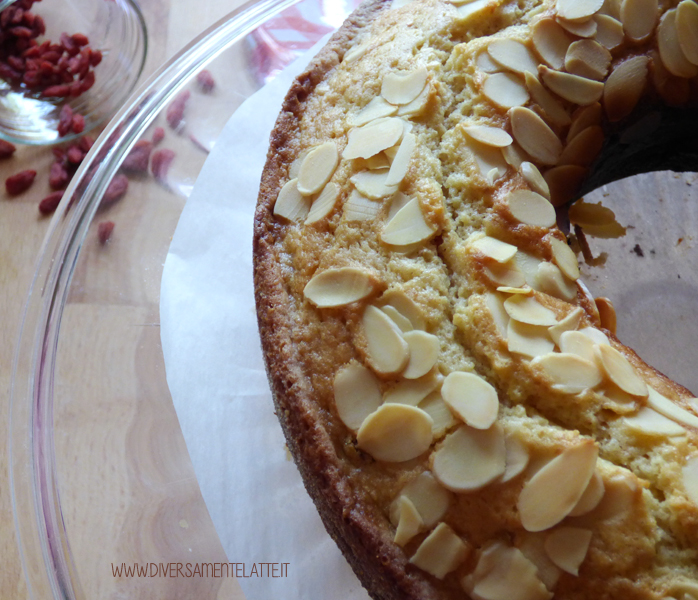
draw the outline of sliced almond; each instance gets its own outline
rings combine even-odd
[[[453,531],[449,526],[441,522],[422,543],[410,561],[414,565],[432,575],[438,579],[442,579],[466,560],[469,553],[469,548]]]
[[[506,38],[491,41],[486,49],[495,62],[516,73],[523,73],[527,72],[536,73],[537,71],[538,63],[529,49],[523,43],[511,39]]]
[[[393,541],[398,545],[402,547],[418,533],[424,529],[424,523],[416,508],[409,498],[405,496],[399,496],[399,521]]]
[[[471,373],[457,371],[451,373],[445,378],[441,392],[444,401],[459,418],[468,425],[477,429],[488,429],[496,420],[499,407],[499,401],[496,391],[493,386],[480,377]]]
[[[659,9],[658,0],[623,0],[621,4],[620,17],[625,34],[629,40],[636,42],[641,42],[646,40],[653,32],[659,16]]]
[[[348,159],[362,158],[367,159],[393,146],[399,142],[403,134],[404,128],[404,121],[394,116],[375,120],[361,127],[353,129],[349,132],[347,144],[342,154],[343,158]]]
[[[353,190],[344,205],[343,214],[346,221],[360,221],[371,220],[377,217],[381,209],[381,204],[368,198],[356,190]]]
[[[387,305],[380,307],[382,311],[386,313],[395,323],[403,333],[414,331],[411,322],[396,309],[393,306]]]
[[[579,330],[580,333],[590,338],[595,344],[599,345],[603,345],[610,346],[610,342],[607,336],[603,332],[598,329],[594,327],[585,327]]]
[[[533,295],[533,290],[528,287],[517,287],[499,286],[497,289],[498,292],[509,294],[516,294],[525,296],[529,296]]]
[[[610,16],[615,19],[620,19],[621,8],[622,0],[604,0],[602,7],[598,14],[602,14]]]
[[[514,258],[514,261],[524,275],[526,283],[533,289],[537,289],[537,277],[539,266],[543,261],[529,253],[520,250]]]
[[[390,161],[385,153],[382,152],[378,154],[365,160],[366,167],[370,170],[385,170],[389,169],[390,165]]]
[[[414,101],[426,85],[428,74],[426,67],[421,67],[415,70],[407,72],[389,72],[383,77],[381,89],[381,96],[388,102],[395,105],[404,105]]]
[[[485,304],[499,335],[506,340],[509,318],[503,306],[503,302],[501,294],[488,293],[484,296]]]
[[[507,435],[505,439],[506,455],[506,470],[500,481],[502,484],[516,477],[526,469],[530,459],[530,452],[524,443],[519,439],[512,435]]]
[[[403,336],[409,347],[410,355],[409,361],[402,374],[407,379],[417,379],[428,373],[436,363],[439,355],[440,346],[439,339],[433,335],[420,330],[405,332]]]
[[[565,109],[562,105],[540,82],[533,74],[526,73],[525,78],[527,87],[533,99],[539,106],[548,122],[559,127],[564,127],[570,124],[570,117]]]
[[[365,308],[362,321],[367,341],[368,355],[372,366],[377,373],[385,375],[397,374],[403,370],[409,361],[409,347],[397,326],[386,314],[376,307],[370,305]]]
[[[320,191],[328,182],[335,170],[339,159],[337,148],[335,142],[329,141],[314,148],[307,154],[302,163],[299,170],[297,186],[299,192],[304,195],[313,195]]]
[[[690,0],[683,0],[677,7],[676,23],[679,43],[684,54],[688,61],[695,65],[698,65],[698,4]]]
[[[597,470],[595,471],[579,501],[568,515],[573,516],[579,516],[587,514],[597,507],[603,498],[605,491],[605,485],[602,477]]]
[[[475,63],[477,68],[485,73],[489,73],[488,74],[500,72],[502,71],[502,67],[494,61],[486,50],[481,52],[477,55]]]
[[[603,0],[557,0],[556,5],[557,9],[557,13],[560,17],[571,20],[581,20],[592,16],[600,10],[603,4]]]
[[[528,531],[542,531],[556,525],[565,518],[576,505],[584,492],[595,470],[598,453],[597,445],[592,440],[583,440],[578,444],[565,450],[558,456],[550,461],[525,483],[517,503],[522,525]]]
[[[554,325],[558,322],[554,312],[540,304],[535,297],[519,295],[515,295],[504,301],[504,307],[511,319],[513,319],[521,323],[526,323],[531,325],[548,326]]]
[[[466,133],[476,140],[486,145],[500,148],[508,146],[514,141],[509,134],[501,128],[488,126],[468,126],[463,128]]]
[[[658,392],[653,387],[648,387],[649,393],[647,401],[648,406],[665,416],[683,425],[698,429],[698,417],[695,415],[679,406]]]
[[[554,352],[554,344],[550,339],[546,328],[542,326],[538,326],[527,324],[512,320],[509,320],[507,331],[507,342],[509,351],[529,358],[533,358]]]
[[[396,186],[400,184],[407,174],[414,151],[416,147],[416,136],[411,133],[405,133],[403,137],[398,150],[392,162],[388,176],[385,184],[391,186]]]
[[[545,165],[556,165],[562,151],[562,144],[557,136],[543,120],[532,110],[522,107],[514,107],[509,112],[512,128],[513,136],[522,148],[538,162]]]
[[[559,207],[569,203],[577,198],[581,186],[588,174],[588,169],[584,167],[572,165],[563,165],[550,169],[545,172],[544,177],[549,186],[551,203],[555,207]]]
[[[366,417],[357,433],[357,446],[379,461],[395,463],[403,462],[416,458],[428,450],[433,440],[432,431],[432,420],[430,416],[419,408],[403,404],[383,404],[375,411]]]
[[[618,121],[627,116],[632,112],[640,99],[646,86],[647,80],[649,59],[644,56],[635,56],[616,66],[606,82],[604,93],[604,107],[609,120],[613,122]]]
[[[604,481],[605,492],[601,501],[595,509],[580,519],[583,524],[594,525],[598,522],[618,518],[624,518],[629,515],[634,505],[642,503],[642,488],[638,483],[638,479],[631,473],[624,473],[611,476]]]
[[[622,390],[631,395],[641,397],[647,397],[648,393],[647,386],[626,357],[617,350],[609,346],[601,345],[596,348],[597,355],[604,370],[612,382]]]
[[[553,18],[545,18],[536,22],[532,27],[532,38],[534,47],[538,53],[549,66],[557,70],[564,68],[564,62],[567,50],[573,40],[561,26]]]
[[[611,333],[616,334],[617,322],[616,311],[610,299],[604,297],[595,298],[595,304],[599,314],[601,327],[610,331]]]
[[[308,225],[320,221],[330,214],[334,208],[339,192],[339,187],[333,182],[329,182],[325,186],[317,198],[313,201],[304,224]]]
[[[581,322],[582,317],[585,313],[581,307],[576,307],[560,321],[555,325],[548,328],[549,333],[554,342],[559,346],[562,333],[566,331],[572,331],[576,330]]]
[[[597,14],[594,18],[597,24],[597,31],[595,37],[596,40],[609,51],[613,51],[620,47],[624,41],[624,32],[622,23],[611,16],[601,14]]]
[[[439,440],[451,429],[459,423],[443,399],[440,392],[436,391],[431,393],[419,404],[419,408],[425,411],[433,419],[432,432],[435,440]]]
[[[548,88],[561,97],[569,101],[579,105],[588,105],[598,101],[602,97],[604,86],[603,82],[596,81],[568,73],[564,73],[559,71],[554,71],[544,66],[540,66],[540,71],[543,81]]]
[[[603,130],[600,126],[596,125],[587,128],[580,133],[570,141],[563,151],[560,157],[560,163],[576,165],[587,167],[591,165],[601,152],[604,142],[604,135]]]
[[[485,266],[484,272],[487,278],[494,283],[500,286],[511,287],[520,287],[526,283],[524,275],[518,267],[512,260],[505,263],[500,263],[494,262]]]
[[[390,204],[388,215],[388,221],[392,220],[399,210],[403,208],[412,198],[402,192],[398,191],[393,195],[391,199]]]
[[[411,102],[398,108],[398,116],[402,116],[410,118],[421,114],[426,109],[430,99],[430,86],[427,84],[420,94]]]
[[[387,179],[390,172],[386,169],[380,170],[358,172],[349,179],[361,194],[373,200],[377,200],[393,194],[397,191],[397,185],[387,185]]]
[[[506,262],[513,258],[517,251],[517,247],[489,236],[483,236],[470,243],[470,247],[475,251],[497,262],[502,263]]]
[[[458,7],[457,9],[459,20],[467,22],[467,20],[481,12],[489,6],[491,6],[491,0],[474,0]]]
[[[679,40],[679,36],[677,28],[677,12],[675,8],[666,12],[661,19],[657,31],[658,48],[662,62],[669,72],[678,77],[689,79],[698,76],[698,65],[691,63],[684,53]]]
[[[340,268],[329,268],[313,276],[304,289],[304,296],[316,306],[322,308],[343,306],[362,299],[373,293],[378,286],[378,282],[372,274],[363,269],[354,267],[342,267]]]
[[[683,481],[686,492],[689,499],[694,505],[698,505],[698,457],[694,456],[688,460],[682,470]]]
[[[553,381],[555,388],[565,393],[576,394],[595,387],[601,383],[602,375],[597,365],[575,354],[567,353],[550,353],[537,357],[531,363],[541,366],[546,375]]]
[[[550,191],[547,183],[538,169],[533,163],[527,161],[522,163],[519,170],[524,178],[531,188],[533,192],[537,193],[544,197],[549,199]]]
[[[435,526],[445,515],[453,499],[452,493],[442,487],[429,471],[424,471],[401,490],[400,495],[408,498],[414,505],[421,517],[427,529]],[[390,516],[392,524],[397,525],[399,521],[398,503],[394,502],[391,506],[391,512]]]
[[[440,376],[428,375],[415,380],[402,381],[387,391],[383,399],[384,403],[398,403],[416,406],[423,401],[426,397],[439,388],[441,384],[441,380]]]
[[[382,304],[388,304],[394,307],[403,315],[408,318],[414,329],[424,330],[426,327],[426,323],[424,315],[418,305],[400,289],[392,289],[384,293],[380,300]]]
[[[357,113],[348,119],[348,124],[353,127],[359,127],[367,124],[370,122],[380,118],[390,117],[394,115],[398,112],[398,107],[391,104],[379,96],[374,98],[363,108]]]
[[[597,102],[590,105],[578,108],[573,115],[572,122],[566,139],[568,143],[583,131],[589,127],[599,125],[600,126],[603,112],[600,103]]]
[[[370,46],[368,40],[367,40],[359,44],[356,44],[349,49],[344,55],[343,60],[344,63],[351,63],[356,61],[360,59],[368,50]]]
[[[631,430],[637,434],[647,436],[670,437],[685,435],[686,431],[683,427],[673,420],[669,419],[653,409],[646,407],[641,407],[639,411],[634,415],[622,419],[625,425]]]
[[[611,55],[609,51],[596,41],[587,39],[576,41],[569,46],[565,59],[565,69],[570,73],[591,79],[600,81],[606,78],[611,61]]]
[[[573,527],[559,527],[548,534],[545,543],[545,549],[550,559],[559,567],[566,572],[576,576],[579,574],[579,568],[583,562],[587,554],[592,535],[592,530]]]
[[[357,363],[351,363],[337,372],[334,381],[334,390],[335,404],[341,420],[348,428],[355,432],[359,429],[365,418],[380,406],[382,397],[378,380],[374,374],[367,368]]]
[[[566,242],[551,236],[548,240],[554,261],[566,277],[572,280],[578,279],[580,274],[576,255]]]
[[[431,237],[436,231],[425,221],[419,202],[417,198],[413,198],[404,207],[400,209],[390,221],[385,226],[381,234],[381,239],[384,243],[398,246],[402,246],[416,243],[424,241]]]
[[[506,454],[504,437],[500,427],[495,425],[486,430],[476,429],[463,425],[446,437],[441,445],[431,456],[432,471],[439,482],[448,489],[455,492],[470,492],[479,490],[503,475],[506,467]]]
[[[525,224],[538,227],[552,227],[556,221],[556,217],[554,208],[550,202],[544,197],[534,192],[527,190],[517,190],[510,193],[506,198],[509,209],[513,217],[518,221]]]
[[[489,185],[493,185],[494,181],[505,174],[507,170],[507,164],[502,153],[502,149],[481,143],[473,138],[468,136],[464,142],[472,154],[480,175],[487,181]]]
[[[478,600],[502,600],[509,599],[532,600],[550,600],[553,594],[547,590],[538,575],[536,566],[517,548],[505,546],[501,541],[487,543],[483,548],[474,573],[464,578],[461,583],[470,596]]]
[[[292,222],[302,222],[307,216],[309,212],[311,203],[309,198],[303,196],[297,189],[297,179],[292,179],[283,186],[278,195],[274,205],[273,215],[280,217]]]
[[[517,546],[521,551],[537,568],[537,575],[549,591],[554,589],[563,571],[553,563],[549,558],[544,548],[544,544],[546,536],[545,532],[538,532],[536,533],[523,531],[518,533],[517,538]]]
[[[577,297],[577,288],[574,281],[565,278],[559,268],[555,264],[544,261],[538,265],[538,270],[535,277],[533,287],[538,290],[559,299],[571,302]]]
[[[529,99],[529,94],[521,78],[511,73],[496,73],[487,76],[483,84],[482,92],[484,96],[497,106],[504,109],[508,109],[514,107],[523,106]]]
[[[598,26],[596,21],[592,18],[577,21],[565,19],[558,16],[556,19],[559,24],[568,32],[576,36],[583,38],[591,38],[596,35]]]
[[[518,170],[523,162],[529,161],[530,157],[515,143],[510,144],[512,145],[502,148],[502,154],[507,164],[508,164]]]
[[[596,344],[594,341],[579,331],[568,331],[561,334],[558,346],[559,346],[561,353],[574,354],[592,363],[595,363],[595,353],[594,348]]]

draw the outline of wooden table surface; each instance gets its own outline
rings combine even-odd
[[[79,466],[63,477],[62,488],[76,491],[65,493],[64,516],[83,589],[86,598],[222,598],[240,600],[244,598],[236,579],[161,579],[126,580],[113,577],[109,564],[141,560],[163,561],[176,560],[223,562],[227,560],[204,505],[171,402],[154,415],[140,405],[138,397],[153,390],[136,390],[138,382],[111,382],[121,393],[120,403],[107,402],[107,395],[100,389],[84,390],[90,402],[90,411],[80,410],[79,399],[58,403],[57,423],[64,423],[72,435],[56,435],[57,460],[69,466],[71,459]],[[40,248],[51,219],[40,215],[37,209],[38,201],[49,193],[48,170],[53,158],[50,148],[20,147],[12,159],[0,162],[0,180],[22,169],[35,169],[39,174],[31,190],[12,199],[0,191],[0,338],[0,439],[7,439],[11,369],[20,319]],[[153,321],[152,308],[128,307],[116,312],[107,303],[81,302],[96,297],[87,291],[84,298],[73,297],[63,317],[67,343],[75,344],[75,363],[61,371],[62,383],[81,382],[81,369],[110,369],[96,363],[124,353],[125,344],[142,345],[149,335],[155,345],[159,344],[159,329],[136,329],[119,340],[119,347],[109,351],[112,342],[99,323],[140,322]],[[149,55],[140,83],[202,31],[242,4],[242,0],[208,0],[196,4],[182,0],[139,0],[149,31]],[[7,453],[3,444],[0,461],[0,598],[22,599],[29,596],[18,551],[10,497]],[[161,444],[154,453],[145,448],[132,448],[139,428],[151,428],[153,443]],[[98,357],[92,356],[92,345],[85,346],[85,356],[79,356],[82,338],[90,339],[103,350]],[[138,367],[142,369],[162,368],[159,357],[149,357]],[[152,227],[172,227],[172,221],[152,220]],[[130,196],[138,196],[138,182],[129,191]],[[100,516],[109,514],[109,523],[100,523]],[[150,532],[148,536],[138,535],[143,529]]]

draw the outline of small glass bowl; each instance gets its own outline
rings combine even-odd
[[[30,90],[23,84],[12,84],[0,79],[0,137],[12,142],[33,145],[50,144],[67,141],[83,134],[103,122],[117,112],[133,89],[143,69],[147,51],[147,29],[140,9],[134,0],[48,0],[33,4],[31,12],[43,19],[47,31],[36,40],[40,44],[46,40],[58,44],[63,33],[70,35],[81,33],[88,37],[90,49],[102,51],[102,61],[94,67],[95,83],[90,89],[75,97],[43,97],[40,92]],[[84,117],[84,130],[78,133],[73,132],[60,136],[58,130],[60,111],[68,103],[74,112]],[[0,11],[6,6],[0,3]]]

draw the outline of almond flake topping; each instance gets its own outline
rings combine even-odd
[[[562,353],[574,354],[592,363],[595,363],[595,353],[594,348],[596,345],[592,339],[579,331],[566,331],[560,337],[559,346]]]
[[[443,579],[447,574],[454,570],[464,562],[469,553],[469,548],[454,532],[449,526],[441,522],[422,543],[410,561],[414,565],[439,579]]]
[[[441,377],[431,374],[418,379],[402,381],[386,392],[383,399],[383,403],[396,403],[416,406],[422,402],[427,396],[440,387],[441,383]]]
[[[519,287],[525,285],[526,281],[524,275],[513,260],[505,263],[500,263],[494,262],[487,265],[484,270],[486,277],[495,284],[506,287]]]
[[[567,353],[551,353],[534,358],[532,364],[541,366],[546,375],[552,379],[555,387],[564,393],[575,394],[595,387],[602,382],[601,372],[596,364],[575,354]]]
[[[548,558],[547,553],[544,548],[544,544],[546,536],[545,532],[540,532],[536,533],[523,531],[517,535],[517,546],[527,559],[531,561],[537,568],[537,575],[548,590],[553,590],[562,574],[562,570],[558,567]]]
[[[513,319],[521,323],[526,323],[532,325],[550,326],[557,324],[557,319],[554,312],[540,304],[534,296],[513,295],[504,302],[504,307],[511,319]]]
[[[599,14],[593,17],[597,24],[597,30],[595,38],[598,42],[608,50],[612,51],[620,47],[624,41],[624,32],[622,23],[611,16]]]
[[[649,393],[647,401],[648,406],[663,415],[683,425],[698,429],[698,417],[692,413],[679,406],[658,392],[653,387],[648,387]]]
[[[386,462],[397,463],[414,459],[428,450],[433,440],[432,431],[432,418],[420,408],[402,404],[383,404],[375,411],[366,417],[357,434],[357,446],[377,460]]]
[[[486,73],[496,73],[501,71],[502,67],[495,62],[493,60],[487,51],[480,52],[476,58],[476,65],[478,69]]]
[[[440,346],[438,337],[423,331],[416,330],[404,333],[403,336],[409,347],[410,355],[409,361],[402,374],[407,379],[417,379],[428,373],[435,364],[439,355]]]
[[[507,132],[500,128],[488,126],[469,126],[463,128],[466,133],[476,140],[486,145],[502,148],[510,145],[513,141],[512,137]]]
[[[411,322],[396,309],[392,306],[386,305],[379,308],[390,317],[395,323],[403,333],[405,333],[413,330]]]
[[[548,165],[556,164],[562,152],[562,144],[560,140],[548,125],[532,110],[522,107],[515,107],[509,111],[514,138],[525,151],[541,164]]]
[[[402,246],[425,241],[435,233],[435,229],[426,223],[419,202],[417,198],[413,198],[404,207],[400,209],[384,228],[381,234],[381,239],[384,243],[392,245]]]
[[[519,295],[529,296],[533,294],[532,288],[528,287],[517,287],[499,286],[497,289],[498,292],[509,294],[521,294]]]
[[[398,545],[402,547],[411,539],[425,527],[422,519],[414,505],[406,496],[399,496],[399,521],[394,538],[394,542]]]
[[[574,300],[577,296],[577,288],[574,282],[567,279],[563,276],[561,270],[555,265],[551,263],[543,261],[538,266],[538,270],[534,280],[534,288],[554,297],[570,302]]]
[[[520,354],[529,358],[534,358],[538,356],[543,356],[553,352],[554,348],[554,344],[549,338],[546,328],[542,326],[531,325],[510,319],[507,328],[507,338],[508,350],[513,353]]]
[[[406,366],[409,359],[409,348],[398,327],[384,312],[374,306],[368,305],[364,311],[363,318],[363,326],[367,341],[367,348],[371,365],[378,374],[390,375],[400,373]]]
[[[698,65],[698,4],[690,0],[683,0],[677,7],[676,23],[679,42],[682,50],[687,59],[694,65]]]
[[[534,47],[538,53],[549,66],[560,71],[564,66],[564,62],[567,50],[573,40],[559,24],[554,19],[546,18],[535,23],[532,28],[532,38]]]
[[[550,202],[544,197],[534,192],[527,190],[517,190],[510,193],[506,198],[509,209],[513,217],[518,221],[528,225],[540,227],[552,227],[556,221],[556,217],[554,208]]]
[[[514,40],[505,38],[496,40],[490,43],[486,49],[495,62],[514,72],[522,74],[526,72],[536,73],[538,64],[530,50],[522,43]]]
[[[622,23],[625,34],[631,41],[638,42],[643,41],[651,35],[657,23],[659,12],[658,0],[623,0],[621,4],[620,18]]]
[[[387,185],[386,183],[389,173],[389,169],[382,169],[371,171],[364,171],[357,173],[350,178],[350,180],[361,194],[373,200],[377,200],[393,194],[397,191],[397,186],[393,185]]]
[[[424,525],[427,529],[435,526],[445,515],[453,499],[452,493],[442,487],[429,471],[424,471],[401,490],[400,495],[408,498],[414,505],[423,520]],[[395,501],[391,507],[391,522],[396,525],[399,521],[398,507]]]
[[[448,489],[455,492],[470,492],[479,490],[503,475],[506,467],[506,454],[504,437],[501,428],[497,424],[486,430],[481,430],[462,425],[457,430],[446,437],[440,447],[431,455],[432,471],[439,482]]]
[[[578,108],[573,115],[572,122],[566,138],[567,142],[569,142],[579,135],[583,131],[592,126],[596,126],[601,124],[602,114],[602,108],[600,103],[597,102],[586,106]]]
[[[343,214],[344,218],[348,221],[362,221],[374,219],[380,212],[381,208],[381,204],[368,198],[356,190],[353,190],[344,205]]]
[[[432,432],[435,440],[439,440],[451,429],[458,423],[453,414],[444,401],[440,392],[433,392],[428,396],[419,404],[419,408],[425,411],[433,420]]]
[[[682,470],[683,481],[686,492],[689,499],[694,505],[698,505],[698,457],[694,456],[688,460]]]
[[[354,267],[343,267],[339,268],[330,268],[318,274],[314,275],[304,288],[304,296],[317,307],[334,307],[343,306],[362,299],[373,293],[377,287],[378,283],[374,276],[362,269]]]
[[[597,355],[606,373],[612,382],[622,390],[631,395],[641,397],[647,397],[648,393],[648,387],[639,376],[634,368],[625,356],[611,346],[601,345],[596,348]]]
[[[549,533],[545,542],[545,548],[548,555],[552,562],[565,571],[575,576],[578,576],[579,567],[585,559],[592,536],[592,530],[573,527],[560,527]]]
[[[517,503],[523,527],[528,531],[543,531],[556,525],[565,518],[576,505],[584,492],[595,470],[598,453],[597,445],[592,440],[583,440],[578,444],[565,450],[558,456],[550,461],[525,483]]]
[[[492,186],[494,181],[505,174],[507,170],[507,164],[502,153],[502,149],[481,143],[468,135],[464,141],[467,148],[471,151],[478,170],[480,175]]]
[[[311,195],[320,191],[330,179],[338,163],[338,152],[335,142],[329,141],[314,148],[306,155],[300,167],[297,184],[298,191],[304,195]]]
[[[411,133],[405,133],[403,137],[397,152],[393,160],[385,183],[390,186],[395,186],[399,185],[407,174],[412,156],[416,147],[416,136]]]
[[[575,21],[562,18],[558,16],[556,20],[565,30],[574,35],[583,38],[591,38],[595,36],[597,32],[597,22],[592,17],[585,20]]]
[[[533,163],[526,161],[521,164],[519,169],[523,177],[532,189],[532,191],[539,194],[549,200],[550,194],[549,187],[539,170]]]
[[[334,388],[335,404],[341,420],[350,429],[355,432],[359,429],[365,418],[380,406],[382,399],[378,379],[368,368],[356,363],[351,363],[337,372],[334,381]]]
[[[563,151],[560,160],[560,164],[570,164],[589,167],[600,153],[604,142],[604,135],[603,130],[598,124],[585,129],[570,141]]]
[[[657,37],[660,57],[662,62],[668,71],[674,75],[683,78],[692,78],[698,76],[698,65],[691,63],[684,53],[679,40],[679,36],[677,26],[677,12],[675,8],[665,13],[660,22],[657,32]]]
[[[579,105],[588,105],[597,101],[602,97],[604,86],[603,82],[596,81],[576,75],[552,70],[542,65],[540,71],[543,81],[548,88],[561,97],[569,101]]]
[[[510,73],[495,73],[486,77],[482,90],[484,96],[497,106],[501,108],[508,109],[513,107],[522,106],[529,100],[529,94],[520,77]]]
[[[308,214],[310,209],[310,200],[302,195],[297,188],[297,179],[290,179],[282,188],[277,197],[274,207],[273,214],[289,221],[299,222],[304,220]]]
[[[407,72],[395,72],[387,73],[383,78],[381,89],[381,96],[390,103],[396,105],[405,105],[415,100],[426,85],[428,73],[426,67],[421,67],[413,71]]]
[[[517,247],[489,236],[484,236],[477,239],[470,244],[471,248],[487,257],[500,263],[504,263],[510,260],[517,252]]]
[[[614,334],[616,334],[617,322],[616,312],[613,304],[610,299],[603,297],[599,297],[594,300],[599,316],[601,327],[609,331]]]
[[[519,169],[522,163],[529,160],[531,158],[515,143],[513,143],[509,146],[502,148],[502,154],[507,164],[511,166],[515,169]]]
[[[548,184],[551,191],[551,203],[556,207],[562,206],[577,198],[578,192],[582,184],[588,173],[588,168],[575,165],[562,165],[548,170],[544,176]]]
[[[565,68],[568,72],[579,76],[601,81],[606,77],[611,61],[611,53],[599,43],[593,40],[584,39],[586,40],[579,40],[571,44],[565,58]]]
[[[649,436],[670,437],[685,435],[686,431],[683,427],[676,422],[664,416],[651,408],[645,407],[641,407],[639,411],[634,415],[628,417],[624,417],[623,421],[627,427],[637,434]]]
[[[625,61],[616,67],[606,81],[604,92],[604,107],[610,122],[616,122],[629,115],[637,104],[641,97],[647,82],[649,59],[644,56],[636,56]]]
[[[525,78],[527,87],[534,102],[536,102],[544,114],[545,120],[555,126],[564,127],[570,124],[571,119],[566,110],[554,95],[549,92],[540,82],[535,76],[530,73],[526,73]]]
[[[398,107],[391,104],[381,97],[375,97],[362,109],[356,114],[352,116],[348,119],[348,125],[355,127],[359,127],[367,124],[372,121],[380,118],[391,117],[397,113]]]
[[[576,255],[566,242],[551,236],[549,239],[549,243],[552,253],[554,261],[565,276],[572,280],[578,279],[580,274]]]
[[[488,293],[484,295],[486,309],[490,314],[494,325],[500,337],[506,339],[509,320],[509,318],[503,306],[503,302],[501,294]]]
[[[308,225],[317,222],[325,218],[334,209],[339,192],[339,187],[333,182],[328,182],[325,186],[320,194],[313,202],[311,206],[307,217],[304,224]]]
[[[506,455],[506,470],[500,481],[502,483],[509,481],[517,476],[524,471],[528,464],[530,459],[530,454],[528,449],[523,442],[513,435],[507,435],[505,439]]]
[[[582,20],[592,16],[600,10],[603,4],[603,0],[557,0],[557,13],[561,18],[572,20]]]
[[[548,330],[551,337],[555,343],[559,346],[562,333],[566,331],[572,331],[576,330],[581,322],[582,317],[584,314],[584,310],[580,307],[576,307],[571,312],[555,325],[548,328]]]
[[[424,330],[426,327],[426,322],[423,314],[421,310],[414,301],[401,290],[397,289],[390,289],[380,299],[382,304],[387,304],[393,306],[403,315],[408,318],[414,329]]]
[[[361,58],[368,50],[370,46],[367,40],[359,44],[353,46],[345,53],[343,58],[343,62],[347,63],[351,63]]]
[[[579,516],[587,514],[597,507],[603,498],[605,491],[605,485],[602,477],[597,470],[594,473],[580,499],[568,516]]]
[[[470,373],[457,371],[451,373],[445,378],[441,392],[444,401],[461,420],[472,427],[478,429],[489,429],[496,420],[499,404],[497,393],[493,386],[477,375]]]
[[[348,159],[362,158],[367,159],[393,146],[399,142],[404,132],[404,121],[394,116],[375,120],[364,126],[353,129],[349,132],[347,144],[342,154],[343,158]]]

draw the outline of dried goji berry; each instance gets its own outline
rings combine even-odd
[[[64,192],[62,191],[57,191],[50,194],[42,200],[39,204],[39,212],[44,215],[50,214],[54,212],[58,206],[63,196]]]
[[[81,33],[77,33],[72,35],[72,39],[79,47],[86,46],[89,42],[89,40],[87,36]]]
[[[56,161],[51,166],[49,176],[49,184],[52,189],[57,190],[62,189],[66,187],[70,179],[67,169],[62,162]]]
[[[101,207],[107,207],[114,203],[124,196],[128,188],[128,180],[126,176],[122,174],[117,174],[109,184],[105,192],[101,202]]]
[[[63,84],[57,85],[50,86],[43,90],[42,95],[44,97],[64,97],[70,95],[70,86]]]
[[[105,245],[110,238],[112,234],[115,224],[113,221],[104,221],[99,223],[98,228],[98,238],[100,243]]]
[[[96,66],[102,61],[102,53],[100,50],[96,50],[91,52],[90,57],[90,62],[91,66],[95,67]]]
[[[174,151],[169,149],[160,149],[153,153],[151,164],[151,171],[154,177],[161,183],[166,183],[167,175],[172,162],[176,155]]]
[[[0,159],[8,158],[12,156],[16,149],[14,145],[4,140],[0,140]]]
[[[186,104],[190,96],[190,90],[185,90],[178,95],[169,105],[166,112],[166,119],[170,127],[174,130],[178,130],[181,126],[184,115]]]
[[[32,184],[37,174],[35,170],[24,170],[12,176],[8,177],[5,181],[6,190],[9,195],[14,196],[26,191]]]
[[[68,162],[74,165],[79,165],[84,158],[85,152],[76,144],[69,146],[66,155]]]
[[[68,134],[72,128],[73,120],[73,111],[69,104],[65,104],[61,109],[59,115],[58,134],[62,137]]]
[[[214,89],[215,85],[215,81],[210,71],[206,70],[202,70],[196,75],[196,80],[201,90],[205,93],[210,93]]]
[[[72,131],[77,134],[83,133],[85,125],[85,121],[83,115],[79,114],[74,114],[72,118]]]
[[[163,140],[165,136],[165,132],[163,128],[161,127],[156,127],[153,132],[152,141],[153,145],[157,145],[158,144]]]
[[[91,149],[94,144],[94,140],[88,136],[82,136],[78,142],[79,147],[86,153]]]

